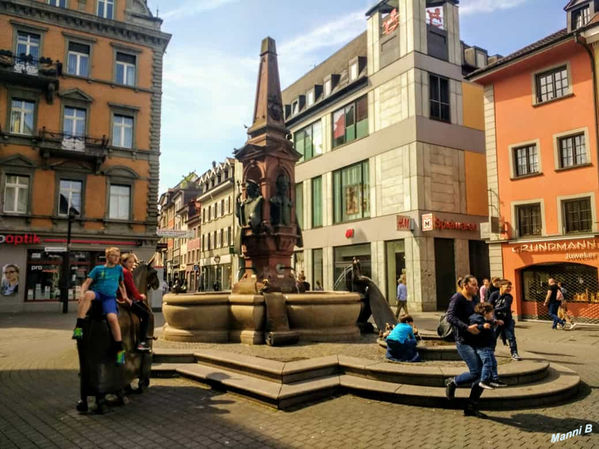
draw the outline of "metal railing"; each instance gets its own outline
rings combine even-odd
[[[0,50],[0,70],[9,70],[18,73],[35,76],[56,77],[62,75],[62,63],[45,57],[35,58],[31,55],[27,55],[23,54],[19,55],[15,55],[9,50]]]
[[[84,136],[75,135],[63,132],[50,131],[43,127],[39,133],[40,142],[42,145],[46,143],[53,144],[63,150],[79,152],[85,152],[86,148],[94,147],[93,148],[107,149],[109,144],[109,139],[104,135],[100,138],[83,135]]]

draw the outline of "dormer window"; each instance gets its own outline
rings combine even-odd
[[[292,115],[295,115],[299,113],[299,100],[295,100],[292,104]]]
[[[311,106],[314,104],[315,100],[315,93],[313,89],[309,91],[306,96],[307,98],[307,106]]]
[[[357,61],[353,63],[352,63],[349,68],[349,77],[350,81],[355,81],[358,77],[359,70],[358,67],[358,63]]]
[[[329,80],[325,81],[324,86],[324,94],[325,96],[329,96],[331,94],[332,88],[332,82],[330,78]]]
[[[588,4],[587,5],[577,9],[573,10],[571,14],[572,14],[571,21],[573,31],[574,30],[582,27],[588,23],[590,18],[590,8]]]

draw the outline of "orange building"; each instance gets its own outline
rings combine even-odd
[[[101,262],[106,246],[119,246],[122,251],[133,250],[143,259],[155,252],[156,242],[162,71],[162,59],[171,35],[160,32],[161,20],[153,16],[144,0],[50,0],[30,1],[0,0],[0,166],[0,264],[8,271],[18,271],[18,282],[6,290],[0,309],[27,310],[56,310],[63,284],[62,273],[67,270],[72,285],[79,285],[94,264]],[[70,268],[62,269],[69,228],[71,237]],[[77,298],[73,287],[69,292],[70,300]]]
[[[514,281],[515,313],[521,317],[548,318],[547,308],[543,305],[550,276],[560,281],[567,292],[570,313],[582,321],[592,322],[599,320],[599,244],[597,211],[599,203],[597,93],[594,51],[584,35],[596,33],[599,26],[597,13],[599,2],[572,0],[566,6],[568,27],[471,74],[470,79],[485,86],[485,117],[490,226],[489,234],[491,273]]]

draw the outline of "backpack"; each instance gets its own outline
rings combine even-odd
[[[437,333],[439,337],[446,341],[455,341],[453,326],[448,322],[446,314],[443,314],[440,318],[439,324],[437,328]]]

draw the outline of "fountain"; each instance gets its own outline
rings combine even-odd
[[[253,124],[248,130],[248,139],[243,148],[235,151],[235,156],[242,164],[243,187],[237,198],[236,213],[240,226],[236,241],[237,250],[243,255],[242,276],[230,292],[171,294],[165,295],[162,308],[166,322],[163,333],[164,339],[191,342],[230,342],[282,344],[299,340],[320,341],[351,341],[359,338],[358,318],[365,307],[362,294],[351,292],[298,292],[290,263],[294,247],[303,247],[301,230],[296,217],[295,198],[295,164],[301,156],[288,138],[289,132],[285,127],[275,44],[273,38],[265,38],[262,43]]]

